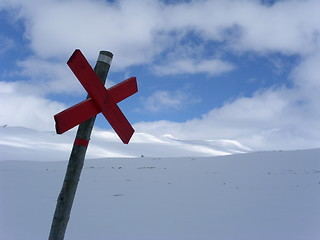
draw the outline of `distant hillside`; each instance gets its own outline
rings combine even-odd
[[[193,141],[178,139],[170,135],[166,135],[159,137],[143,133],[135,133],[131,141],[127,146],[123,144],[115,133],[110,131],[94,130],[92,135],[87,154],[87,158],[120,157],[139,157],[142,155],[148,157],[177,157],[196,156],[200,157],[209,156],[226,155],[236,153],[241,153],[250,152],[250,149],[233,140],[221,140]],[[67,160],[71,150],[75,135],[74,131],[67,132],[62,135],[58,135],[54,132],[43,132],[25,128],[13,127],[0,127],[0,160],[29,160],[44,161]]]

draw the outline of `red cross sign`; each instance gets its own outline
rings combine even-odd
[[[88,93],[90,98],[83,101],[55,115],[54,117],[56,124],[56,133],[61,134],[101,112],[105,117],[118,135],[123,143],[127,144],[134,133],[134,130],[118,106],[117,103],[132,95],[138,91],[136,78],[132,77],[108,89],[106,89],[95,72],[82,54],[80,50],[76,50],[70,58],[67,63],[70,68]]]

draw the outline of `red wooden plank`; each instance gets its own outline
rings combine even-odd
[[[128,144],[134,132],[134,130],[120,109],[116,104],[110,103],[112,104],[108,104],[104,111],[102,111],[102,113],[106,118],[112,127],[118,135],[122,141],[123,143]]]
[[[67,63],[70,68],[93,100],[93,101],[97,103],[98,107],[102,110],[103,109],[105,105],[106,97],[108,97],[108,93],[104,86],[101,82],[99,78],[92,68],[83,55],[80,50],[76,50],[72,55],[68,61]]]
[[[123,81],[120,83],[112,87],[107,90],[110,96],[115,103],[117,103],[132,95],[137,92],[138,92],[137,82],[136,81],[136,77],[132,77],[128,79]]]
[[[90,97],[89,99],[88,99],[77,104],[55,115],[54,117],[56,124],[56,131],[59,135],[69,130],[79,124],[100,113],[100,110],[92,100]]]

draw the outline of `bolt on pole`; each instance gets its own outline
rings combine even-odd
[[[69,160],[62,188],[57,200],[57,203],[52,222],[49,238],[49,240],[63,240],[64,238],[72,207],[77,188],[81,173],[84,163],[85,156],[96,116],[94,116],[79,125],[74,143]],[[105,51],[100,51],[97,62],[94,69],[104,86],[107,75],[110,67],[113,55],[111,52]]]

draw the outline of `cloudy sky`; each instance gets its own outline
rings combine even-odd
[[[118,104],[137,131],[157,135],[170,134],[178,138],[195,140],[216,139],[226,139],[235,140],[255,150],[311,148],[320,147],[320,108],[319,103],[320,81],[320,1],[316,0],[184,0],[64,0],[1,0],[0,8],[0,124],[54,131],[53,115],[85,98],[86,93],[65,63],[76,48],[80,49],[93,67],[100,50],[110,50],[114,55],[107,81],[107,87],[136,75],[140,92]],[[96,124],[99,128],[110,129],[109,124],[100,115]]]

